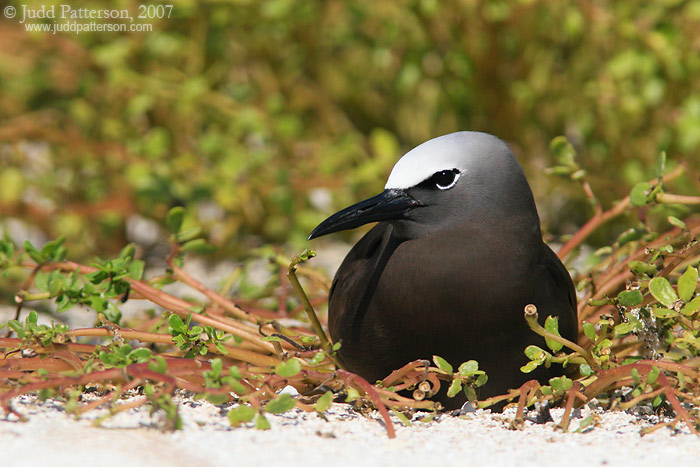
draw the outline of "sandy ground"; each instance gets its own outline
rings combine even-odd
[[[232,465],[252,466],[263,465],[304,466],[332,465],[383,466],[388,464],[429,466],[436,465],[560,466],[627,465],[643,466],[696,465],[700,456],[700,437],[690,434],[686,428],[672,430],[665,428],[641,438],[640,428],[650,425],[650,419],[625,413],[600,413],[597,424],[579,433],[575,431],[584,417],[597,413],[586,407],[567,433],[556,430],[554,421],[540,426],[527,420],[522,430],[514,431],[507,428],[514,415],[514,409],[499,415],[484,411],[457,417],[446,414],[429,423],[415,421],[408,428],[392,417],[397,433],[396,439],[389,439],[377,415],[363,417],[345,404],[334,404],[328,413],[328,421],[297,409],[280,415],[267,415],[273,427],[265,432],[246,426],[231,429],[224,409],[203,401],[197,401],[184,397],[178,398],[185,427],[177,432],[161,432],[158,428],[158,414],[151,418],[147,407],[131,409],[104,421],[101,427],[94,426],[95,419],[103,415],[104,411],[94,410],[77,419],[65,413],[61,404],[49,400],[42,403],[32,396],[21,396],[14,400],[13,407],[28,418],[28,422],[18,422],[13,416],[0,421],[0,450],[3,466],[74,465],[122,466],[129,465],[209,466]],[[562,409],[552,409],[552,415],[556,423],[561,418]]]

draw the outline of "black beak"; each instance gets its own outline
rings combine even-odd
[[[421,204],[403,190],[397,189],[387,189],[378,195],[344,209],[329,217],[316,227],[309,236],[309,240],[328,234],[344,230],[352,229],[371,222],[400,219],[405,218],[407,213]]]

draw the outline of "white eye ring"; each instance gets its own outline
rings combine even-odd
[[[455,186],[462,173],[455,169],[451,170],[445,170],[437,173],[432,176],[435,178],[435,186],[439,189],[444,191],[450,189]],[[451,175],[453,176],[452,180],[448,184],[442,185],[439,180],[441,177]]]

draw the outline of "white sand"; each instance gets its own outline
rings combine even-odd
[[[230,428],[225,410],[204,401],[179,398],[185,429],[174,432],[161,432],[157,427],[158,416],[151,418],[147,407],[129,410],[104,421],[101,428],[92,426],[93,419],[104,414],[103,410],[90,411],[78,420],[65,414],[61,404],[50,401],[40,403],[32,395],[14,399],[13,407],[30,418],[28,422],[0,420],[0,464],[4,466],[88,465],[129,467],[135,465],[208,466],[236,465],[240,466],[403,465],[409,466],[456,465],[568,466],[621,465],[649,466],[698,465],[700,457],[700,437],[690,434],[686,428],[673,431],[665,428],[642,438],[638,431],[649,423],[626,413],[602,413],[597,426],[582,433],[573,432],[582,418],[572,421],[572,429],[567,434],[557,430],[553,422],[542,425],[526,422],[523,430],[514,431],[507,429],[515,411],[497,415],[482,411],[459,418],[445,415],[430,423],[414,422],[411,427],[405,427],[394,417],[397,439],[389,440],[377,415],[366,419],[344,404],[334,404],[328,414],[329,421],[297,409],[281,415],[267,415],[273,428],[264,432],[249,426]],[[554,408],[552,415],[557,422],[563,410]],[[594,413],[585,408],[583,418]]]

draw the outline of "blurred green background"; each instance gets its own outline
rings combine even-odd
[[[591,208],[576,183],[542,174],[542,169],[555,163],[547,145],[557,135],[566,135],[578,152],[578,163],[589,172],[591,185],[605,206],[626,195],[634,183],[655,177],[658,152],[667,150],[670,162],[685,160],[697,169],[700,161],[700,1],[436,1],[211,1],[174,1],[171,18],[133,19],[136,24],[152,24],[152,32],[99,32],[69,33],[27,32],[17,17],[0,21],[0,227],[14,236],[43,240],[65,235],[72,259],[109,256],[131,240],[135,222],[154,230],[155,243],[168,208],[183,204],[224,256],[243,258],[256,245],[285,243],[301,248],[309,231],[329,213],[380,191],[393,164],[406,151],[429,138],[463,129],[487,131],[507,140],[525,166],[548,233],[559,235],[574,232],[591,214]],[[1,3],[21,9],[64,4],[88,8],[127,9],[136,17],[140,1],[26,1]],[[676,192],[698,192],[697,172],[682,182]],[[591,240],[603,245],[614,232],[614,226]],[[26,23],[52,23],[37,18]]]

